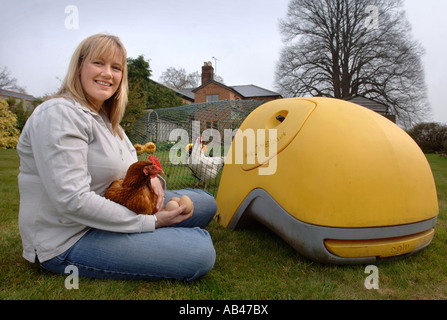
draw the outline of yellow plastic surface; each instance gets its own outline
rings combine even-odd
[[[221,224],[227,227],[242,202],[253,189],[261,188],[268,192],[288,213],[305,223],[327,227],[356,228],[392,226],[414,223],[431,219],[438,215],[438,201],[433,175],[425,156],[415,142],[399,127],[384,117],[366,108],[342,100],[326,98],[295,98],[276,100],[262,105],[251,113],[244,122],[235,137],[224,167],[217,196],[218,212]],[[277,128],[277,142],[277,150],[266,163],[238,164],[235,160],[235,140],[247,129],[266,129]],[[272,164],[275,159],[276,171],[273,175],[261,175],[259,170]],[[286,115],[282,123],[275,119],[278,114]],[[259,141],[256,150],[265,147],[265,141]]]
[[[428,245],[432,240],[434,236],[434,228],[425,232],[414,235],[403,237],[388,239],[364,240],[352,241],[342,240],[326,240],[325,245],[328,250],[335,255],[346,258],[371,257],[379,257],[383,258],[403,255],[412,252],[417,249]]]
[[[243,150],[243,161],[240,167],[244,170],[252,170],[257,168],[264,163],[259,162],[259,152],[263,149],[263,155],[267,156],[266,162],[275,156],[288,146],[302,128],[305,122],[316,107],[315,103],[308,101],[301,101],[300,108],[296,108],[290,112],[286,104],[284,105],[280,103],[273,106],[269,109],[270,118],[266,119],[263,117],[253,117],[250,129],[251,128],[256,129],[255,136],[257,139],[257,129],[265,130],[266,133],[262,141],[256,141],[257,147],[252,155],[255,162],[252,164],[248,163],[247,148]],[[272,129],[276,129],[276,138],[272,139],[268,134],[268,130]],[[282,123],[276,118],[282,115],[285,119]],[[275,151],[270,155],[270,149]]]

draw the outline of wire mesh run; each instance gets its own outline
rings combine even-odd
[[[226,100],[217,102],[194,104],[171,108],[150,110],[137,121],[129,137],[137,150],[139,160],[147,159],[148,154],[153,154],[159,159],[165,173],[165,177],[169,189],[175,190],[187,188],[203,188],[216,197],[226,153],[230,146],[235,133],[247,116],[255,109],[264,103],[264,101],[246,100]]]

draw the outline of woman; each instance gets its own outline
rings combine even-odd
[[[81,276],[100,278],[127,279],[175,279],[194,280],[206,274],[214,266],[215,252],[210,235],[204,228],[208,225],[216,211],[217,207],[213,197],[201,190],[166,191],[164,179],[158,178],[151,179],[151,184],[158,196],[157,209],[162,209],[166,200],[174,196],[186,194],[193,200],[195,209],[191,213],[183,215],[184,206],[172,211],[160,211],[153,215],[138,215],[124,207],[102,197],[112,181],[124,177],[128,167],[137,160],[135,150],[119,125],[127,102],[127,53],[119,39],[113,36],[98,34],[85,39],[77,48],[70,63],[68,72],[58,95],[38,106],[26,123],[17,148],[21,160],[19,178],[20,202],[19,225],[23,246],[23,257],[32,263],[37,259],[44,268],[56,273],[64,273],[66,266],[73,265],[77,267]]]

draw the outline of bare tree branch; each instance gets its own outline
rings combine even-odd
[[[10,90],[22,93],[26,93],[26,92],[25,88],[17,85],[17,79],[12,77],[9,72],[7,68],[8,67],[3,67],[0,71],[0,89]]]
[[[420,44],[412,39],[410,32],[411,28],[405,17],[401,0],[291,0],[286,17],[279,22],[284,45],[276,71],[276,81],[278,89],[285,96],[320,96],[333,97],[342,99],[357,95],[362,95],[376,100],[390,106],[392,113],[396,115],[401,124],[408,126],[423,120],[429,114],[430,108],[428,104],[423,67],[421,59],[424,53]],[[371,15],[370,8],[377,10],[377,16]],[[370,20],[376,24],[367,24]]]
[[[184,68],[180,68],[182,69],[177,69],[173,67],[169,67],[166,71],[162,73],[160,80],[163,84],[171,88],[176,89],[194,88],[198,86],[198,75],[192,74],[187,74]]]

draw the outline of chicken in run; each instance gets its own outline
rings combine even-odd
[[[154,192],[151,186],[150,179],[155,177],[159,174],[164,174],[163,170],[159,161],[155,156],[149,156],[147,160],[138,161],[132,164],[128,169],[126,175],[123,179],[113,181],[105,193],[105,197],[124,206],[138,214],[142,214],[151,215],[157,212],[156,206],[158,197]]]
[[[199,179],[195,186],[196,187],[202,182],[204,182],[204,188],[207,189],[208,182],[212,179],[216,178],[217,175],[222,168],[224,164],[225,158],[221,156],[206,156],[203,151],[203,145],[201,135],[196,140],[192,147],[189,151],[188,162],[188,166],[191,170],[195,177]]]

